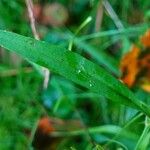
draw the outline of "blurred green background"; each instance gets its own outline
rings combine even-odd
[[[58,145],[58,149],[102,149],[101,146],[108,150],[133,150],[135,147],[143,131],[145,116],[139,113],[135,110],[115,103],[97,95],[86,89],[52,72],[50,76],[49,84],[47,89],[43,89],[43,77],[39,71],[28,62],[12,53],[10,53],[1,48],[0,51],[0,150],[7,150],[11,149],[18,150],[34,149],[31,144],[33,140],[30,135],[35,129],[35,125],[41,116],[45,115],[65,119],[79,119],[86,127],[91,128],[99,127],[103,126],[105,132],[99,133],[98,131],[92,134],[81,136],[77,141],[72,138],[63,140]],[[80,54],[103,67],[109,72],[116,77],[120,77],[119,63],[121,58],[129,49],[133,42],[137,43],[139,36],[143,34],[149,26],[150,16],[150,2],[147,0],[121,0],[123,1],[113,0],[110,1],[104,0],[34,0],[34,10],[36,22],[36,27],[41,39],[54,44],[61,45],[67,48],[70,40],[74,37],[73,46],[72,50]],[[33,37],[26,4],[24,0],[0,0],[0,29],[12,31],[23,35]],[[136,87],[132,89],[138,97],[147,103],[150,102],[149,94],[143,91],[140,88]],[[149,138],[150,133],[148,131],[145,141],[147,147],[140,150],[150,149]],[[90,15],[93,19],[80,30],[79,29]],[[91,139],[87,138],[88,135]]]

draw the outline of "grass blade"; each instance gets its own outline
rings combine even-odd
[[[41,41],[36,40],[28,37],[23,36],[13,33],[1,30],[0,31],[0,45],[5,48],[16,53],[29,60],[40,65],[48,68],[54,72],[59,74],[74,82],[87,88],[96,93],[100,94],[100,95],[112,100],[119,104],[124,104],[138,109],[150,116],[150,111],[147,105],[137,99],[133,93],[119,81],[112,76],[106,71],[102,68],[88,60],[76,53],[68,51],[68,50],[62,47],[54,45]]]

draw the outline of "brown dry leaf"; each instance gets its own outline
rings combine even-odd
[[[141,41],[143,45],[147,48],[150,47],[150,29],[141,37]]]
[[[121,80],[130,87],[132,87],[135,81],[137,75],[139,71],[138,66],[138,58],[140,50],[137,46],[133,45],[130,52],[129,52],[123,57],[121,61],[120,68],[122,72],[123,75],[122,76]]]

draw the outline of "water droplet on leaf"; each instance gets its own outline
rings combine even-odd
[[[81,70],[78,70],[78,74],[81,73]]]

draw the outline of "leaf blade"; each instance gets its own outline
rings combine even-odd
[[[113,100],[118,103],[124,104],[129,106],[137,108],[142,111],[149,115],[150,113],[150,112],[146,105],[138,101],[132,92],[112,76],[109,74],[102,68],[76,53],[68,51],[68,50],[62,47],[54,45],[41,41],[36,40],[28,37],[23,36],[13,33],[1,30],[0,31],[0,45],[5,48],[11,51],[13,51],[17,53],[27,59],[42,66],[49,68],[50,70],[59,74],[78,84],[83,86],[109,99]]]

